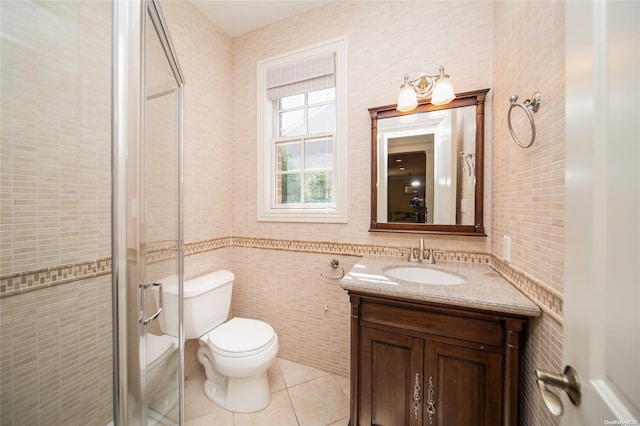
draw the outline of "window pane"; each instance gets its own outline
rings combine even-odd
[[[314,173],[305,173],[305,203],[329,203],[333,201],[332,197],[333,189],[332,172],[318,172]]]
[[[295,95],[279,99],[279,108],[280,110],[304,106],[304,94],[298,94],[300,95]]]
[[[280,118],[279,127],[280,131],[279,133],[281,137],[296,136],[304,134],[304,109],[296,110],[285,112],[280,113]]]
[[[308,108],[308,132],[313,133],[333,131],[335,130],[336,117],[335,116],[335,104],[327,104]]]
[[[335,88],[330,88],[322,90],[308,93],[308,104],[314,104],[327,102],[335,100]]]
[[[305,142],[305,169],[308,170],[333,168],[333,143],[332,139],[327,139],[323,138],[321,139],[312,139]]]
[[[301,203],[301,178],[300,174],[283,174],[277,175],[276,200],[278,204],[282,204]]]
[[[292,142],[290,143],[281,143],[277,145],[276,166],[277,171],[293,171],[301,169],[301,142]]]

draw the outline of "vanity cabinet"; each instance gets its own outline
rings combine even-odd
[[[438,425],[442,426],[461,425],[517,425],[518,365],[520,333],[528,318],[452,307],[425,302],[350,292],[352,321],[351,332],[351,425]]]

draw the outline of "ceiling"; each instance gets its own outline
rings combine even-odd
[[[231,37],[236,37],[261,27],[325,4],[330,1],[300,0],[278,1],[272,0],[250,1],[241,0],[229,1],[207,0],[192,0],[193,4],[199,9],[215,24]]]

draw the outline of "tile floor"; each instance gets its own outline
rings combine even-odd
[[[254,413],[236,413],[223,409],[207,399],[202,389],[205,379],[204,373],[189,377],[185,384],[185,426],[243,426],[247,425],[276,426],[347,426],[349,418],[349,378],[336,375],[284,359],[278,358],[268,371],[272,398],[270,405],[264,410]]]

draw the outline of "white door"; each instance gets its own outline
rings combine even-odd
[[[445,114],[445,118],[441,121],[435,133],[434,148],[434,200],[433,223],[438,224],[456,224],[456,171],[458,156],[454,154],[453,150],[451,113]]]
[[[562,400],[565,410],[562,425],[640,424],[640,106],[640,1],[621,2],[566,2],[566,136],[566,253],[565,276],[564,363],[575,367],[581,382],[582,403],[577,408],[562,394]]]

